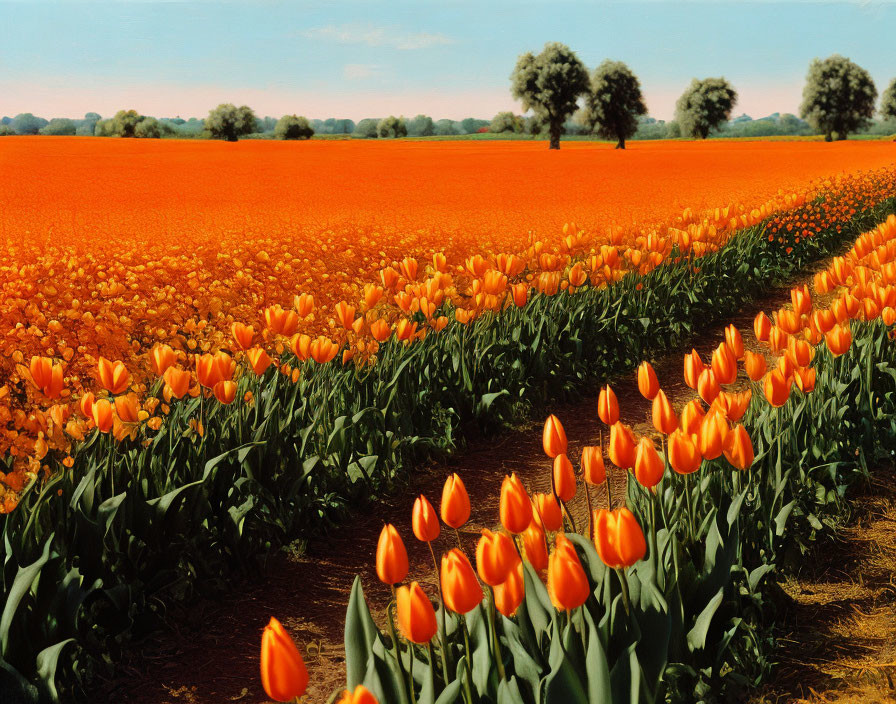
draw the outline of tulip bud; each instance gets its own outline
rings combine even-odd
[[[386,523],[383,528],[378,541],[376,557],[376,569],[379,579],[386,584],[393,585],[402,582],[406,577],[409,569],[407,552],[403,542],[394,526]]]
[[[634,468],[634,474],[639,483],[646,488],[651,488],[657,485],[663,477],[664,471],[664,463],[657,452],[653,441],[643,436],[638,443]]]
[[[502,525],[512,534],[518,534],[523,532],[532,521],[532,504],[528,495],[517,475],[513,473],[510,477],[506,475],[502,483],[499,508],[500,517]]]
[[[680,474],[690,474],[700,469],[702,458],[698,447],[697,436],[678,429],[670,435],[668,441],[668,454],[670,464],[674,470]]]
[[[758,341],[763,342],[767,342],[769,338],[769,334],[771,329],[771,322],[764,312],[759,312],[754,320],[754,334]]]
[[[261,655],[261,678],[264,690],[271,699],[280,702],[288,702],[296,699],[305,693],[309,677],[304,663],[293,640],[285,630],[277,619],[272,618],[262,634]]]
[[[765,357],[761,354],[759,354],[749,351],[745,351],[744,356],[744,368],[749,378],[753,381],[757,381],[763,377],[766,371],[767,366]]]
[[[584,480],[589,484],[596,485],[602,484],[606,478],[606,469],[601,448],[592,446],[583,447],[582,456],[582,464],[584,476]]]
[[[644,360],[638,368],[637,377],[639,391],[647,400],[653,400],[659,391],[659,383],[655,372],[652,366]]]
[[[422,542],[431,542],[438,538],[440,531],[440,527],[438,518],[432,506],[425,496],[421,494],[417,498],[414,503],[412,511],[412,526],[415,537]]]
[[[483,596],[482,588],[466,556],[458,548],[454,548],[442,557],[440,575],[445,607],[454,613],[466,614],[481,603]]]
[[[629,426],[618,422],[611,426],[609,445],[609,456],[612,462],[617,466],[624,469],[630,469],[634,466],[636,451],[636,440]]]
[[[533,522],[521,536],[525,558],[538,573],[548,568],[548,558],[545,534],[538,524]]]
[[[686,385],[693,389],[697,389],[698,380],[705,367],[697,351],[692,349],[691,353],[685,355],[684,360],[684,377]]]
[[[667,435],[674,431],[679,425],[678,419],[671,404],[663,390],[659,390],[653,400],[652,409],[652,418],[653,424],[657,431]]]
[[[545,422],[543,433],[543,448],[548,457],[554,458],[560,454],[565,454],[567,450],[567,439],[564,428],[559,420],[555,415],[551,414]]]
[[[408,586],[402,586],[397,589],[396,596],[396,604],[397,618],[400,630],[407,640],[419,644],[428,643],[434,636],[437,630],[436,616],[431,602],[418,583],[414,581]]]
[[[607,385],[600,390],[598,402],[598,413],[599,417],[604,424],[608,426],[612,426],[619,421],[619,408],[617,398],[611,387]]]
[[[719,383],[712,368],[705,368],[701,373],[698,380],[697,389],[700,396],[707,404],[711,404],[718,395],[721,390]]]
[[[646,543],[643,531],[634,515],[625,506],[611,511],[604,509],[597,509],[593,511],[594,540],[596,549],[601,560],[611,569],[623,569],[633,565],[646,555]]]
[[[744,347],[742,337],[740,331],[733,324],[729,324],[725,329],[725,333],[726,343],[730,351],[734,356],[736,360],[740,360],[744,354]]]
[[[562,530],[562,511],[559,503],[553,493],[546,494],[534,494],[533,499],[535,510],[533,514],[533,523],[548,531],[558,531]]]
[[[441,519],[448,525],[457,530],[469,520],[471,509],[469,496],[460,477],[455,473],[448,477],[444,486],[441,501]]]
[[[478,573],[483,582],[493,587],[504,582],[518,559],[512,540],[504,533],[495,533],[483,528],[476,550],[476,561]]]
[[[556,535],[554,552],[550,555],[548,569],[548,592],[555,607],[559,610],[572,610],[584,604],[591,592],[591,588],[575,549],[570,541],[562,533]]]
[[[784,375],[780,369],[775,369],[766,374],[764,385],[764,390],[766,398],[773,407],[779,407],[784,405],[787,401],[790,394],[792,379]]]
[[[576,481],[573,467],[568,457],[564,454],[559,454],[554,458],[553,467],[553,487],[554,491],[561,501],[566,502],[570,501],[574,496],[576,492]]]
[[[342,697],[336,704],[380,704],[372,693],[363,686],[358,684],[353,691],[345,690]]]
[[[732,430],[728,434],[725,440],[724,447],[724,454],[729,463],[737,469],[742,470],[746,469],[752,465],[754,460],[754,452],[749,435],[743,426],[739,424]]]
[[[522,562],[517,560],[516,566],[511,569],[506,580],[501,584],[494,587],[494,597],[497,610],[507,618],[512,618],[523,601],[525,593],[525,585],[523,572],[524,568]]]

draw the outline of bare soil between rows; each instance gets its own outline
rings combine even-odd
[[[506,473],[516,472],[531,492],[550,490],[550,465],[541,447],[541,419],[537,419],[488,438],[476,438],[449,460],[414,469],[404,488],[360,513],[325,537],[310,541],[302,554],[279,553],[252,584],[244,583],[222,599],[206,599],[171,612],[165,626],[130,649],[115,678],[101,683],[93,700],[137,704],[221,704],[225,702],[267,703],[259,678],[260,632],[272,615],[281,620],[300,646],[311,675],[306,702],[324,702],[345,683],[343,648],[345,610],[354,577],[360,574],[367,597],[379,622],[390,594],[376,578],[374,560],[377,538],[384,522],[394,523],[407,544],[411,567],[410,576],[435,596],[434,566],[427,547],[414,539],[411,529],[411,507],[415,496],[423,492],[437,508],[445,477],[455,470],[462,476],[471,498],[472,516],[460,533],[466,549],[472,551],[481,529],[497,527],[500,485]],[[792,647],[782,638],[781,673],[762,702],[794,701],[790,692],[824,691],[828,675],[819,670],[813,684],[800,689],[790,683],[801,679],[800,659],[789,660],[791,649],[795,656],[814,647],[816,640],[803,645],[799,639],[811,637],[797,628],[806,619],[831,629],[827,642],[819,631],[818,648],[830,649],[837,638],[848,651],[849,622],[838,608],[863,610],[848,613],[857,627],[889,618],[891,636],[896,626],[892,609],[887,616],[875,610],[877,602],[862,601],[865,591],[842,592],[843,599],[826,602],[823,588],[817,604],[796,598],[788,622],[795,618]],[[652,361],[664,389],[677,410],[695,395],[682,381],[682,353],[693,345],[705,358],[722,339],[722,324],[704,331],[692,345]],[[596,411],[596,392],[589,392],[581,400],[551,408],[564,423],[570,442],[570,457],[578,456],[583,446],[598,444],[601,427]],[[648,421],[651,404],[639,395],[633,373],[614,381],[623,421],[632,424],[637,434],[655,434]],[[745,308],[732,321],[741,329],[747,348],[758,350],[752,335],[752,319],[759,310],[771,311],[789,300],[789,288],[780,288]],[[585,498],[581,488],[570,507],[579,526],[587,525]],[[842,537],[848,553],[854,539],[871,550],[886,551],[873,540],[846,531]],[[612,476],[614,499],[624,496],[625,473],[617,470]],[[437,552],[454,546],[454,536],[443,533],[435,546]],[[605,488],[591,499],[605,506]],[[843,579],[864,578],[864,572],[846,572]],[[878,667],[885,683],[894,671]],[[893,500],[886,506],[891,521],[896,513]],[[878,590],[894,595],[892,568],[889,587]],[[871,702],[896,700],[865,698],[854,701]],[[851,560],[840,568],[865,564]],[[891,638],[890,661],[896,660]],[[890,526],[890,549],[895,538]],[[845,700],[811,699],[812,702]],[[896,479],[891,487],[896,498]]]

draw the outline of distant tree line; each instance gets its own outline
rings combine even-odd
[[[323,120],[294,115],[257,117],[250,107],[222,104],[211,110],[206,118],[159,118],[142,115],[134,110],[122,110],[106,119],[91,111],[81,119],[55,118],[49,120],[27,113],[0,119],[0,135],[68,135],[134,138],[210,138],[235,141],[241,138],[303,140],[316,135],[340,135],[366,139],[461,136],[482,133],[525,135],[549,140],[550,148],[558,149],[561,135],[595,136],[616,142],[617,148],[624,149],[627,140],[723,137],[751,137],[824,135],[827,141],[846,139],[849,134],[890,135],[896,133],[896,77],[881,95],[877,120],[873,119],[878,92],[868,72],[845,57],[836,55],[810,63],[799,116],[785,113],[754,119],[746,115],[730,119],[738,94],[725,78],[694,79],[676,103],[675,119],[667,122],[648,117],[638,77],[622,62],[606,60],[590,74],[571,48],[559,43],[548,43],[537,56],[529,52],[520,56],[511,76],[511,94],[521,102],[526,116],[502,111],[489,120],[470,117],[458,121],[419,114],[410,119],[392,116],[359,120],[332,118]]]

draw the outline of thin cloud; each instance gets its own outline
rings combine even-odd
[[[454,44],[454,40],[446,35],[440,33],[418,32],[409,32],[393,27],[381,27],[369,25],[329,25],[310,29],[301,33],[307,38],[328,41],[333,41],[344,44],[359,44],[374,47],[388,47],[401,50],[418,50]]]
[[[344,65],[343,70],[343,76],[349,80],[360,80],[372,78],[380,72],[379,66],[368,64],[356,64],[352,63]]]

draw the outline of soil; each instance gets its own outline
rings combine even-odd
[[[258,675],[260,634],[271,615],[281,620],[300,646],[311,674],[306,702],[323,702],[344,685],[343,637],[345,608],[354,578],[359,574],[376,619],[382,624],[389,591],[375,576],[374,558],[378,536],[384,522],[394,523],[404,538],[411,565],[410,579],[416,579],[435,598],[434,566],[427,547],[414,539],[410,526],[413,497],[423,492],[437,508],[445,477],[455,471],[462,476],[471,498],[472,516],[460,534],[469,555],[482,527],[496,528],[500,485],[505,474],[516,472],[531,492],[550,490],[550,461],[541,449],[541,420],[502,432],[499,436],[472,440],[468,446],[447,461],[414,470],[406,487],[323,538],[310,541],[303,551],[278,555],[253,585],[245,585],[220,600],[202,600],[170,615],[165,627],[131,648],[114,679],[101,683],[94,700],[136,704],[221,704],[225,702],[267,703]],[[878,505],[875,533],[844,532],[844,555],[866,549],[874,558],[841,560],[819,583],[797,582],[793,611],[794,635],[782,640],[781,674],[763,702],[791,701],[789,692],[825,691],[832,675],[825,668],[834,666],[841,681],[888,681],[896,672],[882,665],[896,661],[894,643],[875,640],[888,623],[891,637],[896,627],[891,607],[895,558],[884,546],[894,547],[896,504]],[[583,446],[598,444],[601,425],[596,412],[595,391],[576,402],[552,408],[564,424],[570,441],[569,456],[575,460]],[[650,404],[638,394],[633,373],[613,382],[624,420],[639,434],[656,435],[648,421]],[[677,411],[695,395],[682,381],[682,355],[690,346],[653,362],[661,384]],[[747,348],[757,350],[751,331],[753,318],[759,310],[771,311],[789,300],[788,289],[778,289],[732,319],[742,332]],[[790,661],[788,652],[817,650],[817,675],[799,686],[789,683],[800,678],[799,652]],[[702,334],[696,347],[705,359],[723,338],[721,326],[716,326]],[[581,489],[570,506],[580,530],[588,522],[584,494]],[[626,473],[618,470],[611,475],[614,499],[624,496]],[[437,552],[454,547],[454,536],[444,532],[435,546]],[[605,487],[591,497],[597,505],[606,505]],[[807,622],[819,630],[808,634],[798,628]],[[866,698],[864,702],[894,700]],[[861,567],[859,573],[846,567]]]

